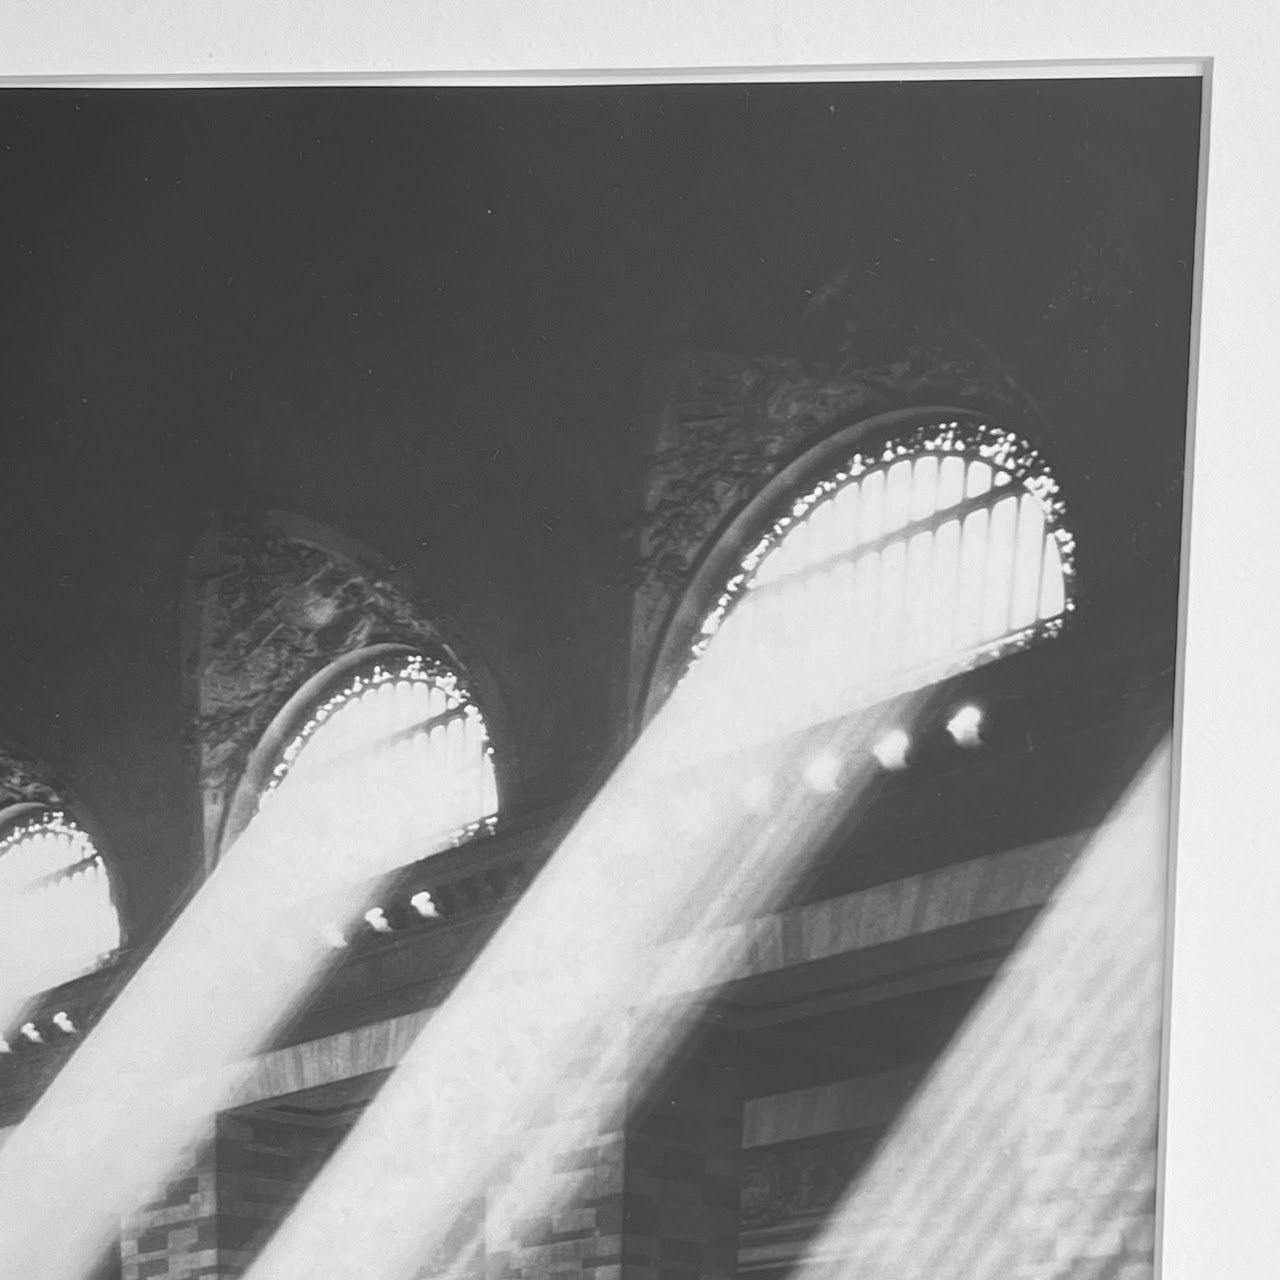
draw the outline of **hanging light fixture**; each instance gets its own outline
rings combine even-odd
[[[955,711],[947,722],[947,731],[957,745],[963,748],[970,749],[980,746],[982,742],[983,713],[979,707],[973,704],[966,704]]]

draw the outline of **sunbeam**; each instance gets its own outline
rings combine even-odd
[[[590,1114],[607,1123],[665,1064],[684,1038],[705,994],[733,972],[745,945],[738,931],[716,928],[775,906],[881,767],[871,748],[888,726],[912,722],[918,694],[820,729],[771,739],[737,751],[697,729],[724,722],[740,685],[720,678],[713,651],[645,734],[443,1006],[434,1015],[359,1123],[252,1266],[250,1280],[287,1280],[316,1275],[406,1280],[430,1257],[454,1271],[465,1265],[477,1242],[456,1230],[469,1205],[499,1183],[505,1188],[489,1213],[540,1213],[551,1184],[543,1175],[564,1136],[530,1118]],[[751,803],[753,780],[769,786],[777,797],[763,822]],[[805,766],[814,759],[829,761],[841,785],[816,785]]]
[[[1164,956],[1170,757],[1166,747],[1155,754],[1137,783],[1096,835],[1033,928],[994,980],[980,1005],[908,1105],[872,1162],[836,1209],[795,1280],[1063,1280],[1080,1276],[1150,1277],[1153,1242],[1158,1083]]]
[[[394,733],[287,780],[223,859],[0,1151],[0,1252],[7,1274],[38,1274],[51,1280],[81,1280],[118,1231],[121,1219],[145,1201],[206,1137],[212,1118],[235,1089],[251,1061],[335,962],[333,936],[358,922],[383,883],[379,877],[340,885],[332,867],[385,868],[411,861],[449,835],[424,821],[420,798],[388,784],[383,755],[398,745]]]

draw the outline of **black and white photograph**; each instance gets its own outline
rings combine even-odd
[[[0,1280],[1157,1280],[1172,880],[1206,84],[1200,74],[661,80],[380,86],[0,87],[0,584]]]

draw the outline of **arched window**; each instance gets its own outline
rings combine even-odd
[[[686,673],[709,667],[701,681],[738,706],[749,692],[753,722],[775,734],[919,688],[1056,633],[1073,607],[1073,543],[1056,481],[1036,450],[1009,430],[980,423],[931,419],[899,431],[878,447],[847,456],[795,495],[753,544],[697,627],[685,655]]]
[[[106,866],[89,836],[64,813],[52,808],[24,806],[0,828],[0,918],[3,922],[3,963],[10,972],[21,969],[24,989],[33,992],[53,987],[92,971],[121,946],[120,921],[112,898]]]
[[[380,874],[461,842],[493,823],[498,801],[492,751],[484,719],[460,676],[444,663],[417,653],[395,653],[374,658],[344,672],[330,691],[320,694],[280,751],[258,801],[258,811],[281,818],[294,839],[312,841],[317,855],[307,863],[310,884],[333,886]]]

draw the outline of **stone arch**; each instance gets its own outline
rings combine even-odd
[[[0,739],[0,853],[7,851],[21,857],[25,831],[36,831],[75,850],[63,867],[68,871],[86,861],[76,875],[87,877],[76,882],[87,889],[51,885],[50,891],[71,892],[75,908],[88,914],[66,916],[67,902],[58,901],[44,909],[63,931],[47,927],[48,919],[36,930],[37,946],[43,952],[46,942],[54,949],[47,957],[50,972],[62,974],[53,985],[70,980],[95,967],[128,944],[128,930],[119,895],[119,873],[99,825],[47,767],[6,740]],[[71,938],[61,949],[68,918],[87,925],[93,935],[110,934],[110,940],[86,952],[83,939]],[[38,879],[54,878],[46,870]],[[35,908],[22,907],[23,916]]]
[[[685,598],[695,580],[732,542],[731,534],[779,477],[835,440],[841,448],[899,415],[945,406],[952,412],[982,414],[1036,443],[1047,434],[1043,414],[998,357],[959,321],[948,315],[917,316],[897,307],[883,290],[870,300],[846,271],[815,291],[811,304],[773,354],[750,354],[708,350],[674,355],[651,369],[648,403],[639,423],[648,456],[632,550],[633,586],[629,696],[633,732],[643,721],[670,632],[680,625]]]
[[[1024,437],[971,412],[941,406],[893,412],[848,422],[788,460],[713,532],[658,633],[644,684],[643,718],[647,719],[665,699],[687,666],[696,643],[706,646],[705,625],[712,614],[721,618],[739,597],[749,576],[743,569],[744,556],[761,559],[775,551],[799,516],[798,499],[810,510],[840,489],[852,463],[858,472],[884,470],[892,458],[950,458],[961,465],[986,466],[982,459],[1001,449],[1008,465],[997,467],[1006,481],[1016,472],[1028,494],[1024,500],[1042,509],[1055,562],[1066,575],[1064,608],[1068,613],[1074,608],[1073,563],[1074,539],[1061,517],[1066,513],[1055,479],[1038,448]]]
[[[87,808],[54,769],[6,735],[0,733],[0,813],[8,813],[16,807],[46,808],[62,811],[89,836],[111,873],[113,886],[118,886],[120,874],[117,859],[109,836],[92,811]]]
[[[386,645],[436,654],[467,676],[494,736],[503,793],[508,795],[513,775],[501,695],[487,668],[465,636],[444,633],[413,584],[371,548],[310,518],[275,510],[218,519],[205,533],[190,556],[184,604],[184,676],[192,722],[202,808],[205,865],[211,868],[227,838],[246,821],[242,783],[274,733],[284,732],[288,708],[309,688],[354,657]]]

